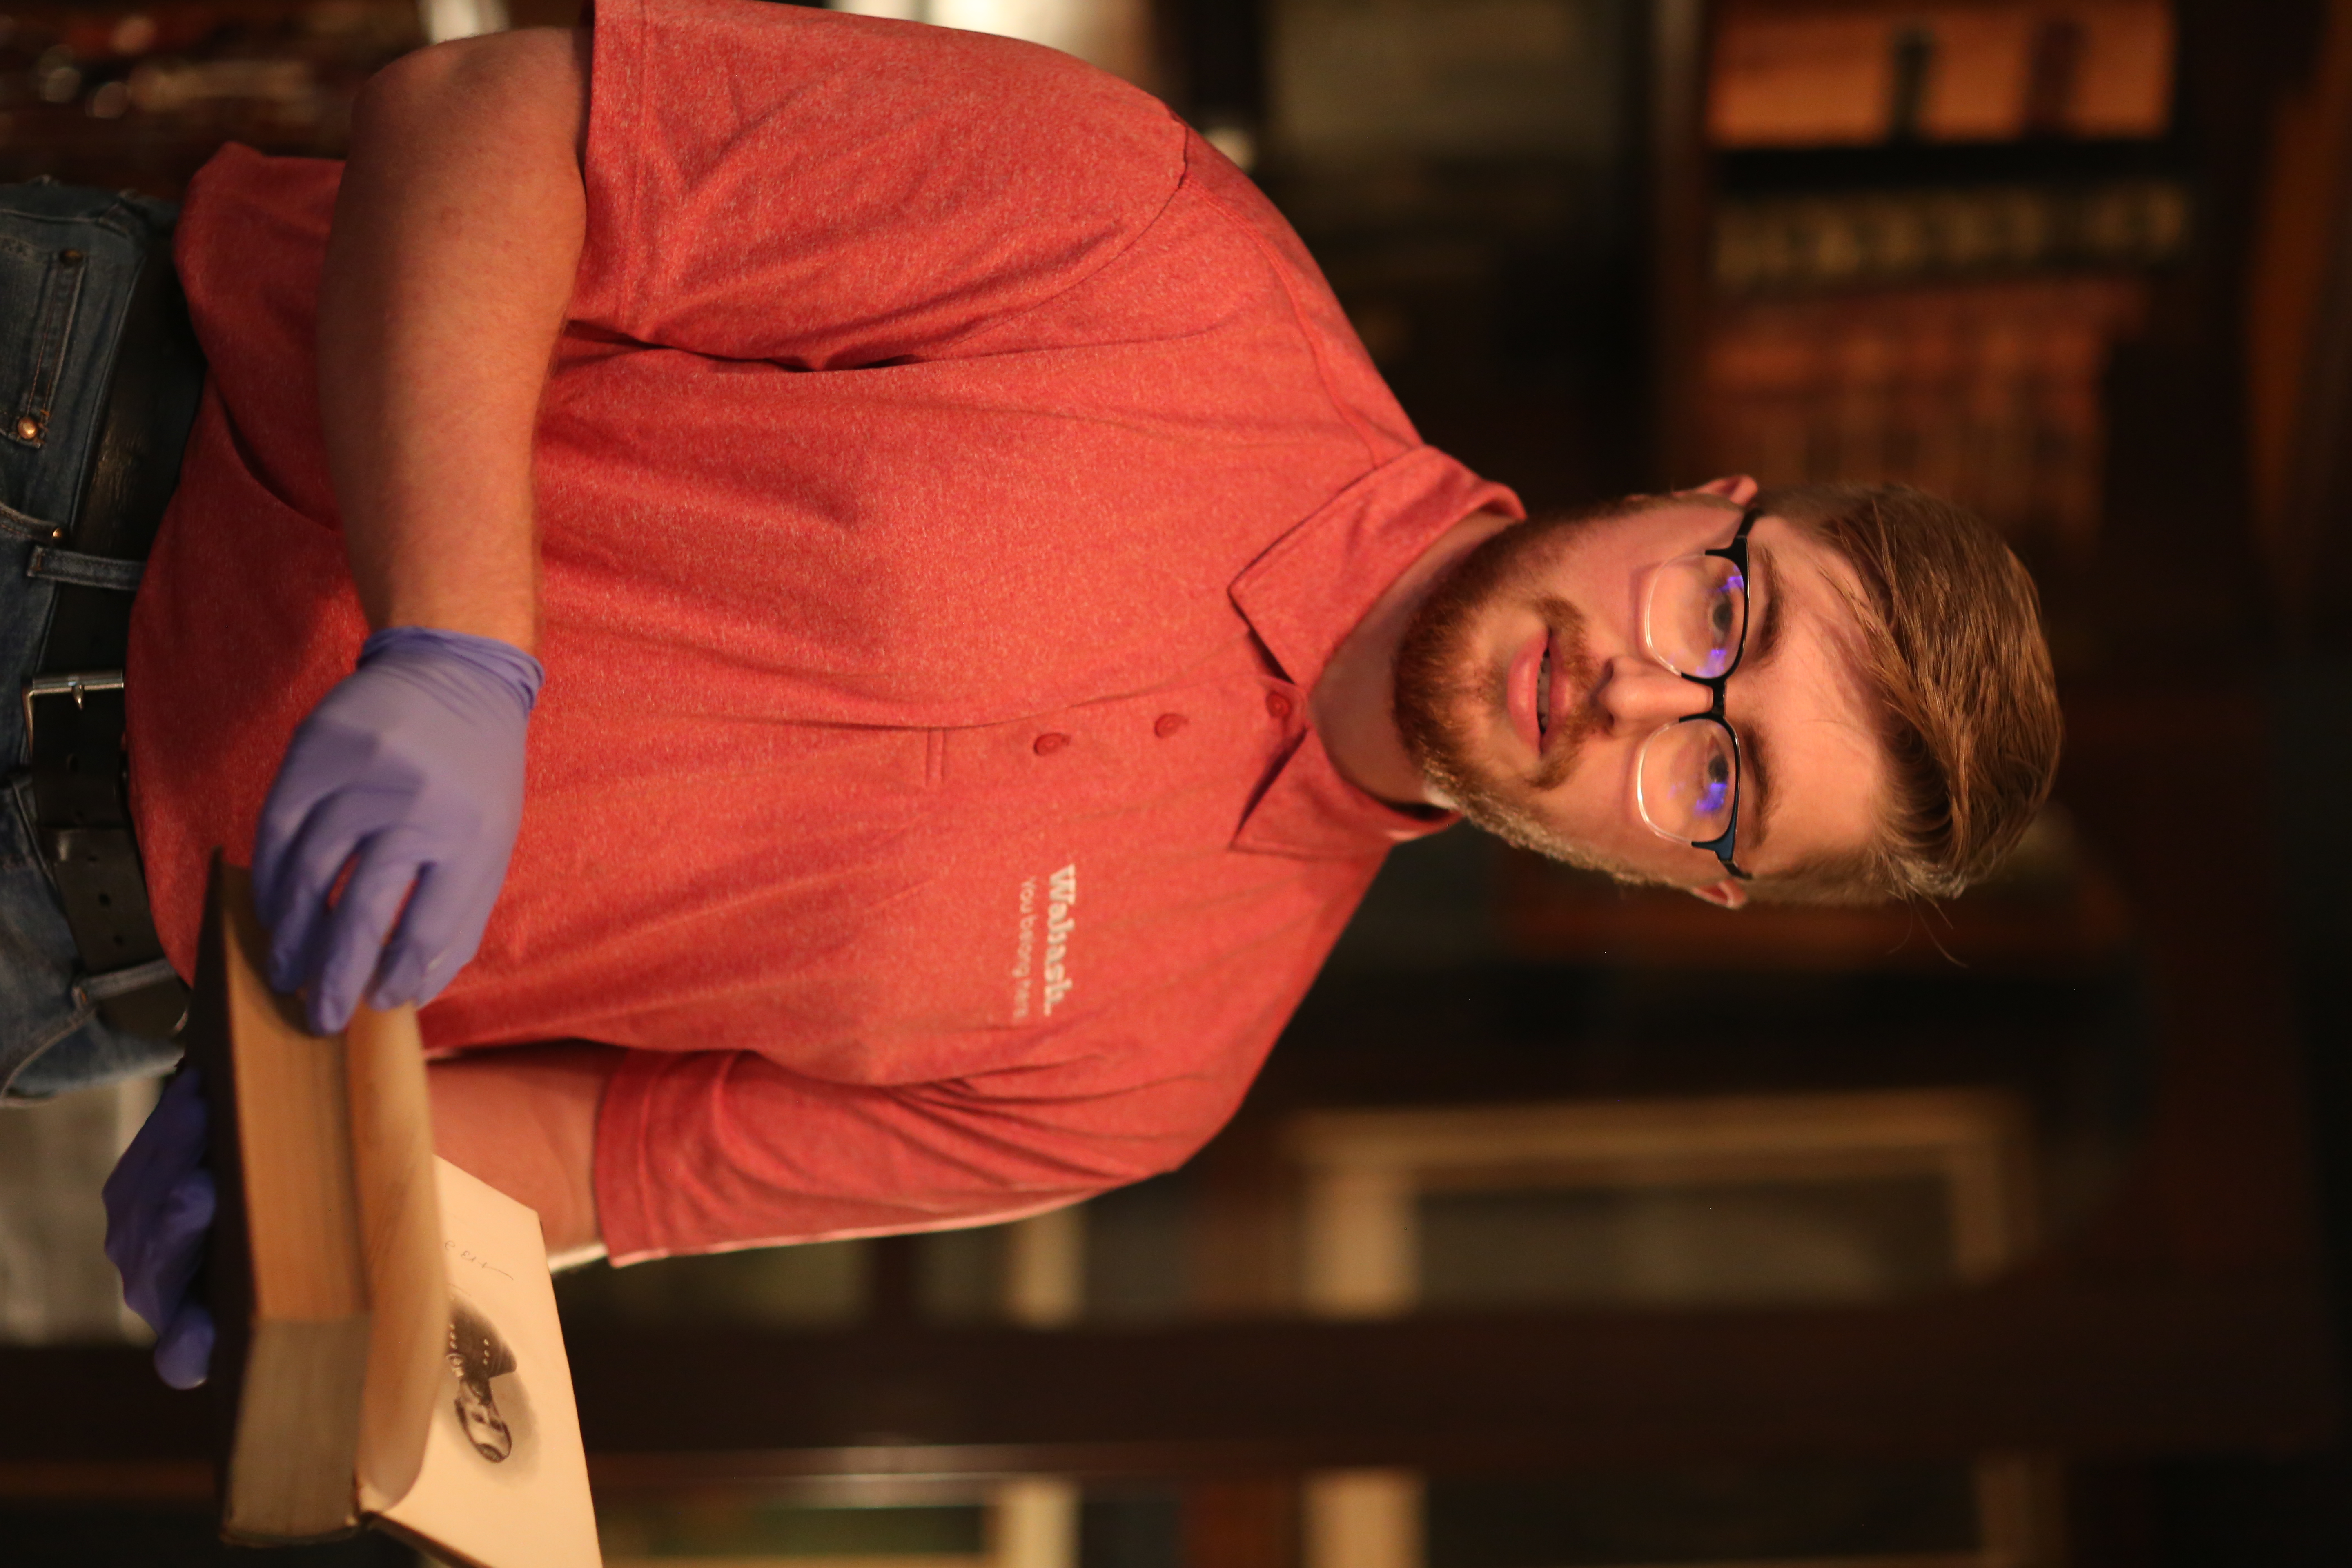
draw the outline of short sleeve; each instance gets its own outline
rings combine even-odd
[[[599,0],[593,31],[591,119],[585,157],[589,226],[572,314],[579,324],[638,342],[816,370],[946,355],[959,338],[1051,300],[1114,261],[1149,228],[1183,181],[1185,129],[1158,100],[1068,56],[1015,40],[755,0]]]

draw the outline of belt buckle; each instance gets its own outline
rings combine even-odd
[[[27,682],[23,690],[22,700],[25,720],[27,754],[31,754],[36,727],[36,701],[40,698],[71,696],[77,708],[82,707],[87,692],[122,689],[124,682],[122,670],[98,670],[39,676]]]

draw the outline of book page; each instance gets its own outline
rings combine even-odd
[[[381,1512],[382,1521],[451,1562],[483,1568],[602,1568],[583,1451],[541,1232],[536,1213],[443,1160],[436,1161],[451,1308],[446,1354],[448,1380],[435,1405],[420,1475],[405,1497]]]

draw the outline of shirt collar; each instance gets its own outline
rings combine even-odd
[[[1424,445],[1367,474],[1266,551],[1234,580],[1230,597],[1304,703],[1338,646],[1401,574],[1463,518],[1486,508],[1523,519],[1525,510],[1511,490],[1480,479],[1454,459]],[[1236,849],[1318,858],[1363,857],[1439,830],[1458,819],[1454,814],[1402,811],[1360,790],[1340,776],[1311,726],[1242,824],[1233,844]]]

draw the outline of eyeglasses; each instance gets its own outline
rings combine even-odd
[[[1659,567],[1645,598],[1641,629],[1646,653],[1677,675],[1708,688],[1713,699],[1708,711],[1665,724],[1644,741],[1636,759],[1636,803],[1643,819],[1658,835],[1713,853],[1731,877],[1753,879],[1734,862],[1742,763],[1738,737],[1725,721],[1726,685],[1743,658],[1748,621],[1748,537],[1759,513],[1752,504],[1744,510],[1729,546],[1675,559]]]

